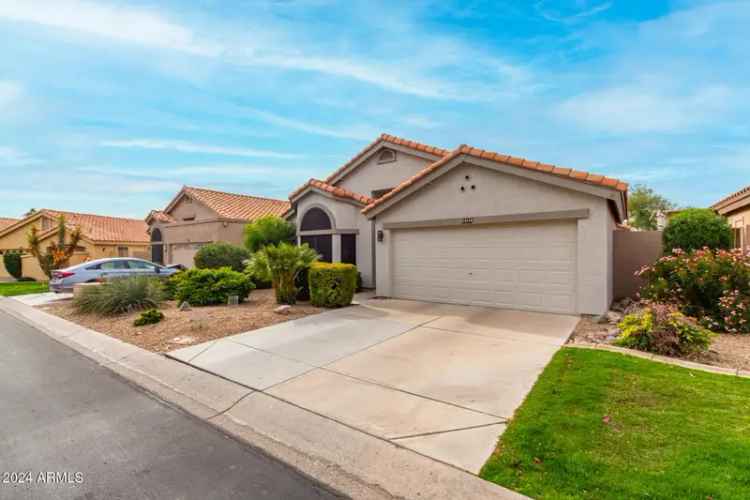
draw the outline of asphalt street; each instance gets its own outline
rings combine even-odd
[[[336,492],[252,447],[225,435],[212,426],[172,407],[119,377],[111,371],[0,311],[0,499],[318,499],[341,498]]]

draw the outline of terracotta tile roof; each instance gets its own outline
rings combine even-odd
[[[67,224],[79,227],[85,238],[98,242],[141,242],[146,243],[150,241],[147,231],[148,227],[144,220],[104,216],[47,209],[43,209],[39,211],[56,219],[63,214]]]
[[[743,198],[750,194],[750,186],[746,186],[740,190],[733,193],[723,198],[712,205],[711,204],[711,208],[718,211],[719,210],[734,202],[738,201]]]
[[[201,188],[184,186],[183,190],[191,196],[225,218],[240,220],[251,220],[268,215],[281,216],[291,207],[289,201],[247,195],[230,193]]]
[[[20,220],[19,219],[0,217],[0,231],[18,222]]]
[[[466,145],[461,145],[448,155],[429,165],[415,175],[404,181],[391,191],[366,206],[361,212],[365,213],[380,205],[394,196],[444,165],[453,159],[461,155],[465,155],[473,157],[492,161],[521,168],[543,172],[585,183],[602,186],[626,193],[629,185],[616,179],[597,174],[590,173],[538,162],[484,150]]]
[[[331,194],[336,197],[351,199],[365,205],[372,203],[374,199],[368,196],[354,192],[339,186],[334,186],[318,179],[311,178],[308,182],[290,194],[290,199],[293,199],[309,187],[315,188]]]
[[[410,148],[414,150],[438,156],[446,156],[450,151],[443,149],[387,134],[383,133],[376,140],[369,144],[346,163],[326,178],[325,182],[330,183],[340,174],[348,169],[348,168],[370,152],[378,145],[382,142],[384,142]]]
[[[161,222],[171,223],[177,221],[172,216],[161,210],[151,210],[145,220],[148,222],[151,219]]]

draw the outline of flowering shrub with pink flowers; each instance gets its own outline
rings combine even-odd
[[[653,265],[644,267],[637,274],[645,281],[639,295],[644,299],[675,304],[683,314],[696,318],[705,326],[713,330],[722,330],[732,333],[750,333],[750,255],[740,250],[713,250],[704,248],[688,253],[675,249],[672,253],[661,258]]]

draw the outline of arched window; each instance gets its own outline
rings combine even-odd
[[[162,234],[160,230],[161,229],[156,228],[151,231],[151,237],[150,241],[153,243],[158,242],[162,242]]]
[[[396,161],[396,152],[389,149],[385,149],[379,154],[378,159],[378,163],[387,163]]]
[[[332,224],[330,218],[326,212],[320,208],[316,207],[313,207],[305,213],[301,223],[301,231],[323,230],[332,229]]]

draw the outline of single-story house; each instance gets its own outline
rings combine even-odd
[[[740,190],[728,195],[712,205],[711,208],[719,214],[726,217],[733,230],[734,239],[734,247],[739,248],[746,249],[750,248],[750,185]]]
[[[19,220],[0,229],[0,254],[12,250],[23,250],[28,248],[27,237],[32,227],[37,227],[43,248],[57,241],[57,228],[60,215],[64,216],[66,222],[70,229],[79,227],[83,237],[70,261],[71,265],[98,258],[124,256],[148,258],[149,240],[146,224],[141,220],[45,209],[40,209]],[[47,279],[35,258],[26,252],[22,257],[22,275],[40,280]],[[11,278],[0,258],[0,279]]]
[[[245,226],[255,219],[270,215],[281,216],[291,207],[287,201],[241,194],[230,193],[201,188],[184,186],[171,201],[164,210],[152,210],[146,218],[151,244],[150,260],[165,264],[181,264],[187,267],[192,267],[195,253],[203,245],[214,242],[226,242],[242,246]]]
[[[311,179],[290,195],[291,208],[286,217],[296,222],[299,241],[312,245],[328,261],[357,263],[365,286],[375,288],[378,296],[561,313],[601,314],[607,311],[613,298],[613,230],[627,220],[627,184],[616,179],[510,156],[462,145],[451,151],[384,134],[324,180]]]

